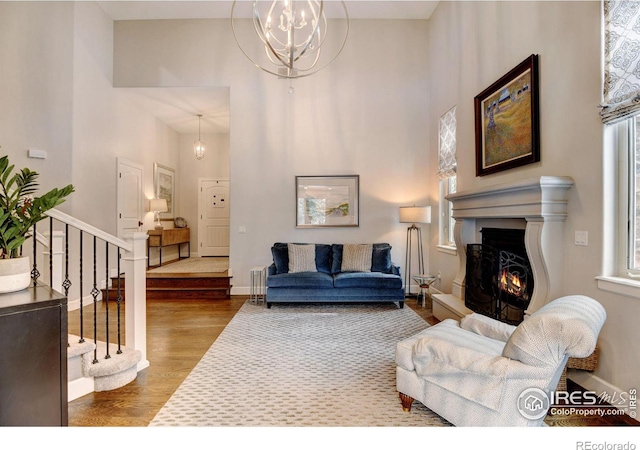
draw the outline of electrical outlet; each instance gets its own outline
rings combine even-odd
[[[243,234],[246,233],[246,226],[243,225],[239,226],[238,231],[238,232]]]
[[[436,276],[439,281],[441,278],[441,271],[438,271]]]

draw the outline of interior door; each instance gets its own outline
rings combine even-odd
[[[199,190],[199,226],[198,230],[199,248],[199,255],[204,257],[207,256],[229,256],[230,224],[229,180],[221,180],[201,179]]]
[[[144,215],[143,198],[143,167],[140,165],[122,158],[117,158],[117,236],[121,238],[127,233],[139,231],[139,227],[143,225],[142,219]]]

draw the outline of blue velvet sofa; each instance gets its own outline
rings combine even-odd
[[[287,243],[275,243],[272,248],[273,263],[268,267],[266,285],[266,301],[268,309],[275,303],[348,302],[396,302],[403,309],[405,296],[400,268],[391,261],[391,246],[385,243],[373,245],[370,271],[341,271],[342,263],[343,244],[315,244],[315,271],[289,273],[289,256]]]

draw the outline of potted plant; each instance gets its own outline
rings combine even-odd
[[[30,272],[31,268],[28,257],[20,257],[19,250],[26,239],[32,236],[32,226],[46,217],[45,212],[64,202],[65,198],[75,190],[71,184],[61,189],[55,188],[43,195],[36,197],[38,173],[27,168],[14,172],[14,165],[10,165],[8,156],[1,156],[0,161],[0,293],[13,292],[26,288],[30,282]]]

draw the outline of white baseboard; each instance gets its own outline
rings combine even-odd
[[[599,395],[604,392],[610,395],[614,393],[620,394],[625,391],[616,386],[609,383],[591,372],[575,369],[567,369],[567,377],[587,390],[596,392]]]
[[[243,287],[245,286],[239,287],[233,286],[231,289],[231,295],[249,295],[251,294],[251,290],[249,286]]]
[[[70,311],[80,309],[80,300],[78,297],[78,299],[70,301],[67,304],[67,310]],[[90,304],[93,304],[93,297],[90,295],[83,297],[83,304],[85,307]],[[102,301],[101,295],[100,294],[100,298],[97,299],[98,303]]]
[[[94,382],[93,378],[82,377],[68,382],[68,403],[74,400],[90,393],[94,392]]]

